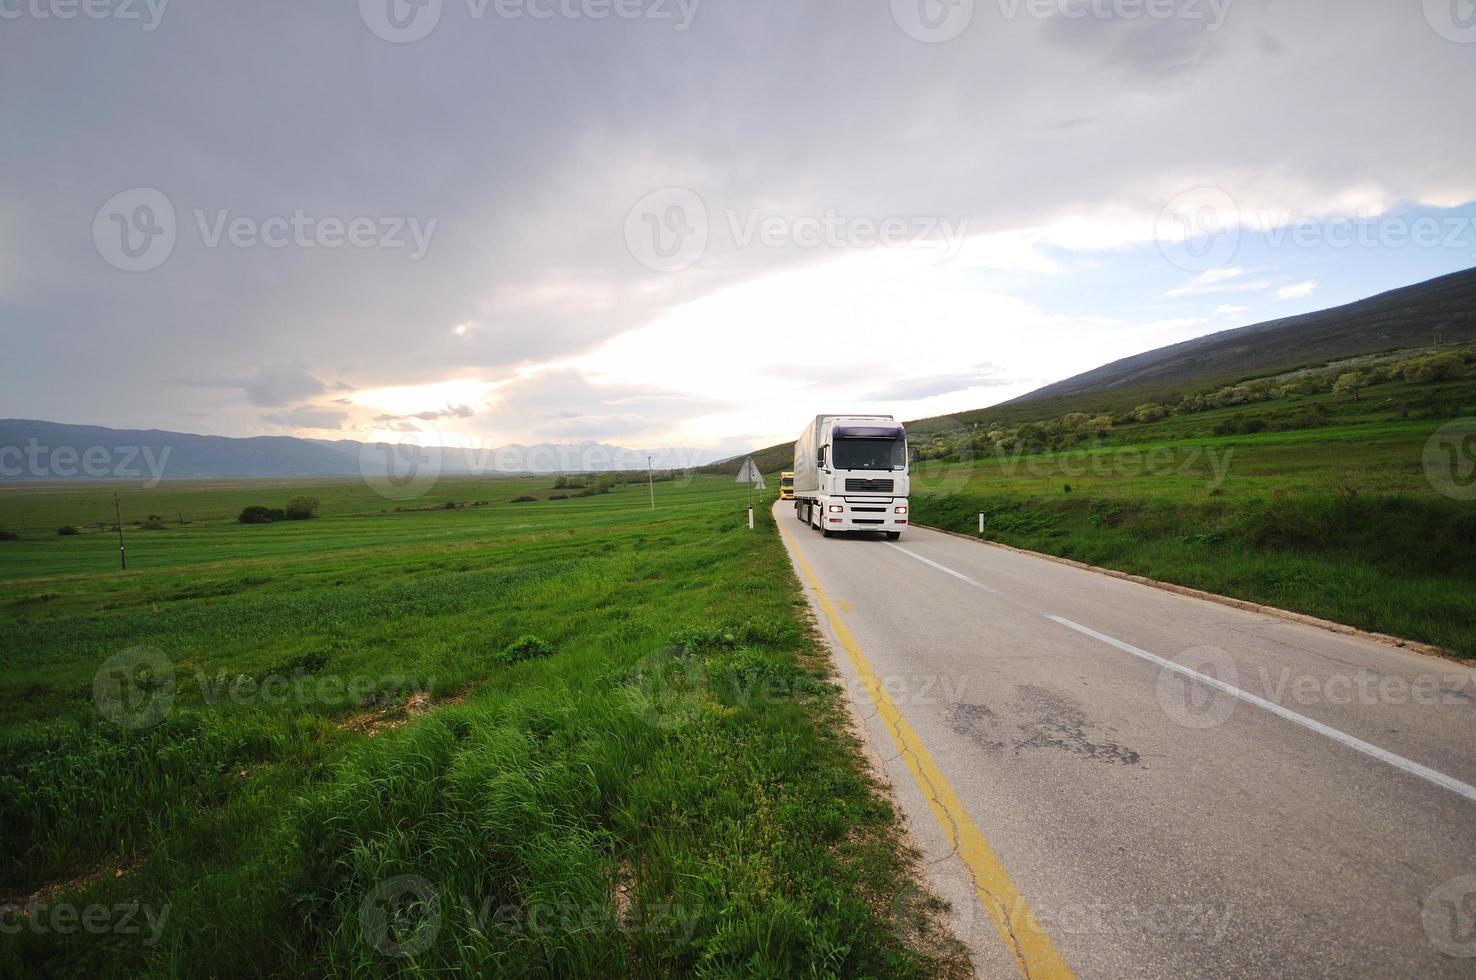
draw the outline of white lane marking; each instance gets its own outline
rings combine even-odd
[[[946,573],[984,591],[998,595],[1002,594],[997,590],[981,583],[970,577],[931,560],[896,544],[889,544],[889,546],[917,560]]]
[[[1164,668],[1193,678],[1204,684],[1334,740],[1355,750],[1470,799],[1476,802],[1476,787],[1400,756],[1233,686],[1058,616],[1048,615],[1048,619]]]

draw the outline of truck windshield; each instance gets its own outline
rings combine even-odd
[[[835,438],[832,442],[832,461],[835,469],[846,470],[902,470],[906,468],[907,453],[905,438],[887,439],[861,438]]]

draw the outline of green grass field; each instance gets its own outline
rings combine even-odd
[[[762,507],[758,532],[746,530],[743,489],[724,477],[657,485],[659,510],[651,513],[644,484],[597,497],[547,501],[551,480],[444,480],[413,505],[384,501],[354,482],[168,484],[122,493],[129,570],[118,571],[111,489],[90,484],[0,487],[0,523],[21,537],[0,543],[0,626],[7,634],[0,677],[0,817],[6,857],[0,877],[0,975],[447,975],[459,971],[514,976],[938,976],[965,970],[958,947],[938,929],[937,908],[916,887],[894,812],[865,770],[781,544]],[[298,492],[321,498],[319,519],[254,526],[233,521],[245,504],[277,506]]]
[[[1467,658],[1476,657],[1476,497],[1440,493],[1428,466],[1454,465],[1457,477],[1476,466],[1475,441],[1461,441],[1476,432],[1476,383],[1462,381],[1439,385],[1384,384],[1367,389],[1357,401],[1327,395],[1170,417],[1156,422],[1117,426],[1108,438],[1076,449],[1027,455],[981,450],[918,463],[913,515],[917,522],[977,535],[979,513],[985,514],[985,537],[1005,543],[1264,603],[1433,644]],[[1265,421],[1267,431],[1236,435],[1215,435],[1225,422]],[[1292,414],[1316,420],[1309,428],[1270,431]],[[1449,425],[1447,437],[1432,445],[1432,436]]]

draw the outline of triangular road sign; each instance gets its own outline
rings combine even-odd
[[[743,465],[735,478],[735,482],[751,484],[759,489],[766,489],[763,477],[753,459],[749,457]]]

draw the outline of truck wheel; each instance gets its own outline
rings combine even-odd
[[[901,536],[901,532],[885,532],[887,540],[894,541],[899,540]]]

